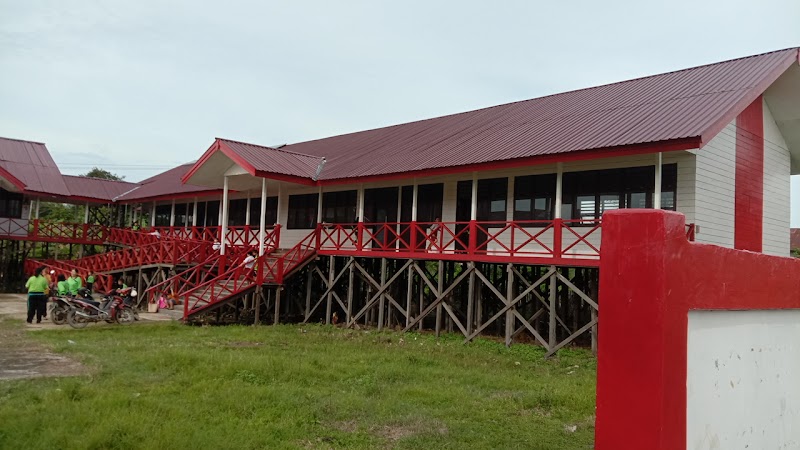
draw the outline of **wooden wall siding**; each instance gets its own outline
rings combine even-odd
[[[733,122],[728,125],[704,147],[696,152],[695,189],[695,210],[694,222],[699,226],[700,231],[696,238],[698,242],[713,244],[731,248],[734,246],[735,186],[735,158],[736,126]]]
[[[786,143],[775,122],[766,102],[763,107],[764,117],[764,201],[763,228],[763,253],[779,256],[789,256],[790,245],[789,241],[790,215],[790,155]]]

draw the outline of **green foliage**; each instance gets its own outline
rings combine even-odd
[[[791,250],[791,256],[796,258],[800,258],[800,249],[796,248]]]
[[[124,176],[120,176],[111,172],[107,170],[95,167],[89,171],[85,174],[79,176],[98,178],[117,181],[122,181],[124,178]]]
[[[399,334],[349,330],[323,326],[227,327],[194,327],[161,323],[130,326],[91,326],[84,330],[45,330],[27,335],[67,356],[83,361],[90,369],[91,376],[0,382],[0,448],[364,448],[454,449],[485,448],[579,449],[593,446],[596,360],[586,351],[564,349],[556,359],[544,360],[542,348],[521,344],[510,348],[491,340],[480,340],[464,346],[456,335]],[[564,427],[578,426],[573,433]]]

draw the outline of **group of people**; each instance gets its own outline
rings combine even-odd
[[[68,278],[61,274],[59,274],[54,282],[53,277],[56,271],[52,270],[47,272],[46,267],[40,266],[35,270],[33,275],[28,279],[25,286],[28,292],[27,317],[27,323],[31,324],[35,316],[37,323],[41,323],[41,320],[47,318],[47,298],[54,292],[61,296],[69,295],[73,296],[77,296],[83,287],[83,279],[78,275],[77,270],[72,269]],[[90,271],[86,279],[86,288],[89,294],[91,294],[95,280],[94,273]]]

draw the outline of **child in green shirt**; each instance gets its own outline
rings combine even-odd
[[[92,293],[93,285],[95,281],[95,277],[93,273],[94,272],[90,270],[86,279],[86,285],[90,295]]]

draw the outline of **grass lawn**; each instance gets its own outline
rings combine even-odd
[[[129,326],[91,326],[83,330],[63,329],[25,333],[25,337],[86,364],[89,376],[0,381],[0,448],[35,449],[79,448],[84,449],[136,448],[184,449],[211,448],[411,448],[582,449],[593,448],[596,362],[587,351],[565,349],[555,358],[544,361],[542,349],[527,345],[506,346],[487,339],[463,346],[459,337],[358,331],[314,325],[286,325],[274,327],[189,327],[172,322]],[[22,323],[4,319],[0,327],[20,329]]]

